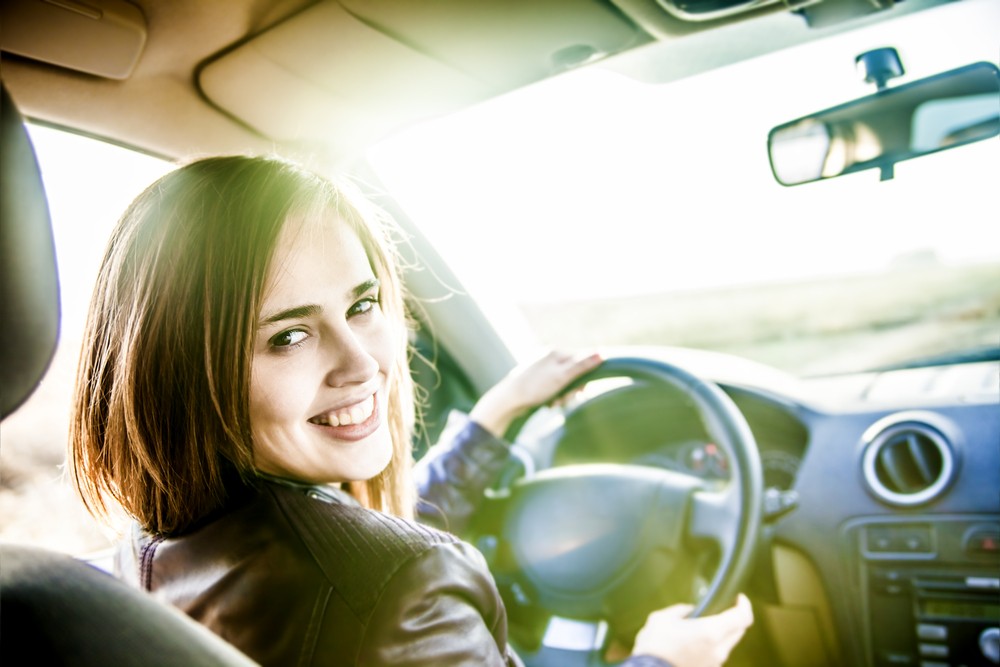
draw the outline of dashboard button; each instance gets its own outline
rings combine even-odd
[[[949,653],[949,650],[947,646],[942,644],[919,643],[918,647],[920,655],[924,657],[937,657],[939,658],[948,657]]]
[[[912,654],[892,651],[884,651],[881,655],[881,665],[896,667],[911,667],[916,665],[916,659]]]
[[[914,553],[926,553],[931,551],[931,538],[929,529],[914,527],[900,530],[896,541],[900,549],[905,552]]]
[[[885,552],[892,551],[894,546],[890,529],[886,527],[870,527],[867,533],[867,544],[869,551],[876,552]]]
[[[907,594],[909,591],[909,582],[900,572],[893,570],[878,571],[872,571],[870,579],[870,585],[873,592],[888,595],[896,595]]]
[[[967,552],[973,555],[1000,555],[1000,530],[994,529],[978,529],[969,533],[966,539],[965,546]]]
[[[947,627],[942,625],[936,624],[921,623],[916,626],[917,637],[924,640],[943,641],[947,639],[948,633]]]

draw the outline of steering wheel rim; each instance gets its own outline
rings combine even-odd
[[[570,392],[596,380],[615,378],[625,378],[652,383],[668,384],[684,392],[693,402],[708,434],[725,452],[732,464],[729,483],[720,491],[701,486],[691,492],[691,513],[683,528],[689,536],[716,538],[720,547],[719,563],[704,594],[694,605],[691,617],[714,613],[731,606],[749,571],[761,523],[763,484],[760,460],[755,441],[745,419],[733,401],[715,384],[700,378],[679,366],[659,360],[640,357],[613,357],[605,360],[600,366],[580,377],[565,390]],[[732,525],[732,534],[728,539],[717,534],[720,521]],[[528,415],[507,433],[512,440],[526,421]],[[558,467],[584,470],[587,466],[572,465]],[[514,484],[530,485],[531,480],[520,480]],[[592,656],[587,664],[595,664]]]

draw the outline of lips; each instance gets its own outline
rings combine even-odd
[[[377,429],[380,423],[378,404],[375,394],[353,405],[334,409],[311,417],[308,422],[341,439],[355,440],[366,437]]]
[[[308,422],[318,425],[335,427],[361,424],[371,417],[374,412],[375,406],[374,394],[366,399],[354,405],[330,411],[310,418]]]

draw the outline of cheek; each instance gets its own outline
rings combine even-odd
[[[256,435],[263,430],[293,419],[299,414],[305,398],[296,395],[296,389],[301,390],[301,384],[289,381],[293,374],[280,372],[266,363],[258,364],[255,360],[252,372],[249,413],[252,432]]]
[[[405,350],[406,330],[402,324],[393,325],[393,318],[380,310],[373,315],[373,319],[362,328],[354,330],[366,353],[375,360],[382,374],[391,380],[397,359],[401,350]]]
[[[385,374],[390,375],[395,365],[398,352],[405,344],[405,330],[401,327],[393,327],[385,320],[375,348],[372,354]]]

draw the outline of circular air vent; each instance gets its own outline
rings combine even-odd
[[[910,506],[925,503],[939,496],[951,482],[956,470],[956,455],[952,443],[944,433],[951,431],[939,416],[928,413],[903,413],[891,416],[876,423],[866,432],[863,441],[865,445],[862,464],[864,479],[869,488],[879,499],[895,505]]]

